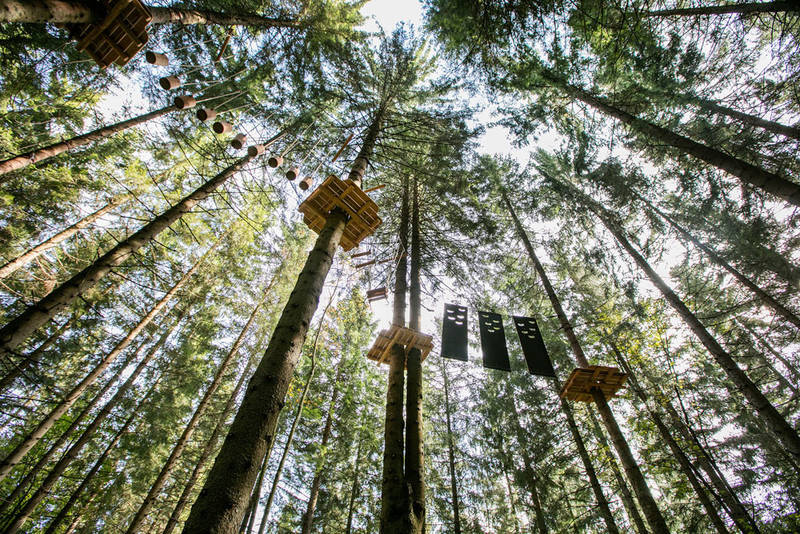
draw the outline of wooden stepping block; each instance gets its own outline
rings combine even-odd
[[[421,362],[425,359],[433,347],[433,337],[411,329],[396,325],[392,325],[388,330],[382,330],[379,334],[375,342],[367,354],[367,358],[375,361],[379,363],[389,363],[392,345],[397,344],[402,345],[406,354],[413,348],[421,350]]]
[[[560,398],[581,402],[593,402],[591,390],[595,388],[601,390],[607,400],[614,397],[617,391],[623,387],[628,375],[614,367],[598,366],[590,366],[586,368],[578,368],[574,369],[567,381],[563,386],[560,393]]]
[[[387,297],[387,290],[384,286],[380,288],[372,289],[367,291],[366,296],[368,302],[371,302],[386,299]]]
[[[123,66],[129,62],[136,54],[144,48],[148,40],[148,35],[146,29],[152,18],[147,8],[138,0],[101,0],[97,3],[108,13],[102,21],[95,23],[70,25],[70,32],[72,37],[78,40],[77,50],[84,50],[103,70],[113,63]]]
[[[358,246],[362,240],[373,233],[380,225],[382,221],[378,214],[378,205],[351,180],[341,180],[334,175],[330,175],[299,207],[299,211],[303,214],[305,223],[317,234],[321,231],[330,212],[337,207],[345,211],[350,218],[345,228],[340,244],[345,252]]]

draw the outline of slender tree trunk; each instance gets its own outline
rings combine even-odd
[[[261,467],[255,486],[252,491],[246,515],[243,520],[240,532],[248,534],[252,533],[255,526],[256,513],[263,489],[264,481],[272,451],[274,447],[274,439],[270,445],[262,462]]]
[[[743,322],[736,320],[736,323],[750,335],[755,340],[762,344],[766,350],[781,362],[786,369],[792,376],[796,383],[800,384],[800,370],[787,359],[761,336],[749,326]]]
[[[192,491],[203,469],[213,453],[225,427],[236,406],[236,400],[247,378],[253,365],[253,359],[251,358],[238,380],[226,403],[210,437],[206,442],[188,480],[183,486],[182,492],[171,514],[162,534],[171,534],[177,525],[184,509],[188,503]]]
[[[177,109],[173,104],[123,121],[102,127],[81,135],[59,142],[7,159],[0,162],[0,185],[13,178],[7,174],[30,165],[38,163],[63,153],[91,143],[105,139],[115,134],[157,118]],[[0,0],[0,20],[2,19],[3,7],[4,1]]]
[[[118,369],[113,377],[94,395],[92,399],[71,422],[69,426],[38,460],[36,464],[31,468],[22,480],[17,482],[15,489],[6,497],[0,501],[0,516],[5,514],[9,506],[23,496],[37,476],[45,472],[52,459],[72,436],[75,431],[106,396],[108,392],[118,381],[130,362],[137,360],[147,345],[146,340],[132,353]],[[164,341],[158,341],[151,350],[157,350]],[[165,340],[173,330],[169,330],[161,337]]]
[[[52,468],[35,492],[20,510],[6,529],[4,534],[15,534],[27,521],[30,515],[46,496],[67,468],[78,456],[83,448],[89,443],[100,426],[127,395],[140,375],[151,362],[158,350],[151,350],[148,354],[137,366],[108,402],[103,407],[88,426],[84,430],[80,437],[74,442],[63,456]]]
[[[453,514],[453,534],[461,534],[460,512],[455,457],[451,419],[451,413],[449,393],[449,381],[445,361],[442,357],[441,362],[444,385],[445,405],[446,425],[448,449],[448,464]]]
[[[353,468],[353,481],[351,488],[348,505],[348,513],[345,534],[352,534],[352,529],[355,510],[355,501],[358,495],[358,491],[360,487],[359,482],[359,476],[363,438],[360,436],[358,443]]]
[[[14,467],[47,432],[66,411],[72,406],[88,387],[94,383],[125,349],[153,320],[189,280],[206,258],[223,239],[219,239],[204,254],[173,286],[151,309],[137,324],[95,367],[92,371],[63,398],[43,421],[30,433],[21,442],[0,464],[0,480],[4,479]]]
[[[105,13],[100,10],[96,10],[86,3],[69,0],[35,0],[31,1],[13,0],[0,0],[0,22],[66,23],[89,23],[102,21]],[[224,13],[201,10],[191,10],[166,7],[146,6],[150,12],[153,24],[208,25],[263,27],[298,27],[302,24],[298,19],[264,17],[256,14]]]
[[[800,128],[789,126],[773,121],[767,120],[721,105],[709,100],[700,98],[694,98],[689,100],[702,108],[709,111],[732,118],[750,126],[761,128],[772,133],[796,139],[800,139]]]
[[[148,517],[151,508],[175,466],[179,460],[184,450],[217,390],[222,382],[227,371],[242,345],[248,332],[270,292],[271,288],[267,287],[263,292],[263,296],[254,308],[236,340],[220,364],[208,387],[181,435],[152,485],[147,495],[128,526],[127,534],[132,534],[138,531],[144,521]]]
[[[384,444],[382,474],[380,533],[387,534],[408,531],[408,494],[405,483],[404,464],[404,419],[403,408],[406,356],[402,346],[396,345],[391,349],[387,387],[384,432]],[[399,258],[395,272],[395,285],[393,307],[393,325],[406,326],[406,306],[407,288],[409,213],[409,189],[408,178],[404,176],[398,232],[399,250]]]
[[[325,466],[326,449],[331,434],[335,410],[338,399],[339,391],[339,385],[342,379],[345,361],[345,350],[342,350],[342,356],[338,365],[333,389],[329,403],[320,443],[320,450],[307,504],[306,510],[301,521],[302,527],[301,534],[310,534],[313,523],[313,516],[318,498]]]
[[[539,534],[547,534],[548,530],[544,515],[542,501],[540,497],[538,488],[539,482],[534,466],[534,462],[529,453],[527,448],[523,446],[519,451],[523,461],[527,486],[530,492],[536,518],[536,523]],[[518,444],[525,444],[527,441],[525,437],[525,430],[522,425],[515,405],[511,405],[511,414]]]
[[[408,351],[406,359],[407,370],[405,458],[405,480],[409,493],[409,515],[411,526],[410,532],[414,534],[424,533],[426,529],[426,510],[424,466],[424,456],[423,399],[423,384],[421,351],[415,348]],[[417,178],[414,177],[412,189],[410,283],[409,288],[410,304],[409,329],[419,331],[421,327],[421,253],[419,207],[419,189]]]
[[[767,426],[783,445],[792,458],[800,461],[800,437],[796,431],[738,365],[733,358],[706,329],[700,321],[649,264],[628,240],[622,228],[593,202],[589,206],[598,216],[618,242],[661,293],[727,374],[733,386],[732,394],[742,393],[761,417]]]
[[[728,529],[696,474],[689,459],[672,435],[666,424],[662,420],[659,414],[650,408],[647,396],[633,372],[627,360],[615,344],[610,341],[610,347],[622,369],[629,375],[627,381],[628,385],[640,400],[653,421],[662,440],[667,444],[678,463],[681,470],[689,481],[708,517],[717,532],[721,534],[728,534]]]
[[[113,437],[87,474],[84,477],[79,487],[74,490],[67,501],[61,508],[57,515],[49,524],[45,534],[54,534],[60,525],[65,519],[82,494],[91,483],[97,473],[103,465],[110,454],[117,445],[124,434],[127,433],[130,426],[139,414],[136,409],[132,409],[130,414],[123,424],[118,430]],[[147,392],[139,404],[144,404],[155,390],[163,377],[163,374],[149,387]]]
[[[666,523],[632,454],[625,438],[618,426],[605,398],[601,395],[594,395],[595,399],[606,429],[610,436],[625,471],[627,477],[635,493],[649,525],[654,533],[659,534],[670,532]],[[590,367],[588,362],[571,324],[566,315],[543,267],[539,261],[525,231],[514,210],[508,198],[507,193],[503,190],[503,198],[514,222],[519,237],[522,241],[532,261],[564,331],[569,341],[572,351],[579,366],[585,368]]]
[[[92,264],[62,284],[36,303],[28,307],[24,312],[0,329],[0,357],[11,352],[39,328],[92,287],[115,267],[120,264],[189,211],[197,204],[207,197],[253,158],[248,155],[238,160],[136,232],[115,246]]]
[[[795,326],[800,328],[800,317],[799,317],[779,302],[746,276],[736,269],[717,254],[708,246],[700,241],[683,228],[673,219],[659,209],[646,199],[637,193],[632,191],[635,196],[644,203],[655,213],[670,224],[676,231],[702,251],[717,265],[729,273],[740,283],[752,292],[765,304]]]
[[[677,16],[697,16],[731,14],[736,14],[747,15],[761,13],[774,13],[798,11],[800,8],[795,2],[782,1],[745,3],[687,8],[668,9],[643,12],[641,16],[650,17]]]
[[[508,458],[502,443],[502,437],[500,437],[497,447],[500,457],[500,469],[502,470],[506,486],[511,515],[514,525],[515,534],[520,534],[518,515],[516,507],[516,500],[515,500],[510,479],[508,472]]]
[[[637,506],[633,495],[623,475],[620,470],[607,439],[600,426],[595,415],[591,410],[587,410],[590,422],[596,438],[601,446],[604,455],[611,471],[617,483],[622,501],[630,521],[638,534],[648,534],[647,528]]]
[[[294,289],[282,313],[266,351],[247,389],[241,406],[212,468],[203,490],[192,508],[183,532],[187,534],[213,533],[218,534],[233,534],[238,528],[245,513],[249,496],[258,472],[260,462],[273,439],[279,415],[311,321],[316,310],[321,292],[346,223],[346,212],[336,209],[330,213],[300,274]],[[384,115],[379,112],[368,130],[364,142],[351,170],[350,179],[360,186],[368,160],[372,153]]]
[[[693,140],[631,114],[609,103],[605,98],[594,95],[578,87],[569,84],[553,73],[546,71],[542,73],[546,79],[561,88],[571,96],[600,111],[619,120],[634,130],[668,146],[671,146],[686,154],[690,155],[739,178],[742,182],[776,195],[785,201],[796,206],[800,206],[800,185],[759,167]]]
[[[91,225],[98,219],[119,205],[126,199],[123,195],[108,202],[106,205],[65,229],[35,246],[8,262],[0,268],[0,280],[4,279],[21,267],[29,263],[45,252],[55,247],[59,244],[83,229]]]

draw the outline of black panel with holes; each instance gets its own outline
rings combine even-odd
[[[500,370],[510,371],[510,366],[505,337],[502,319],[500,315],[492,312],[478,311],[479,321],[484,367]]]
[[[524,356],[526,360],[530,374],[545,376],[555,377],[555,373],[537,324],[534,318],[513,316],[513,320],[515,324]]]
[[[468,361],[468,341],[467,318],[467,308],[452,304],[445,304],[442,331],[442,344],[441,353],[442,357],[464,361]]]

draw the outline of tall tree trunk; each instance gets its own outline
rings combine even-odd
[[[320,443],[320,451],[317,460],[306,509],[302,518],[301,523],[302,527],[301,534],[310,534],[313,523],[313,517],[320,490],[325,465],[326,449],[331,434],[334,416],[339,393],[339,385],[342,379],[344,369],[346,349],[342,348],[342,356],[337,367],[336,376],[334,382],[333,389],[329,403]]]
[[[12,493],[0,501],[0,515],[4,515],[10,506],[25,494],[37,476],[45,472],[52,459],[62,448],[72,436],[75,431],[106,396],[112,387],[117,383],[130,362],[136,361],[147,346],[147,341],[144,341],[124,362],[115,373],[98,392],[94,394],[92,400],[72,420],[69,426],[38,460],[36,464],[31,468],[22,480],[18,481]],[[179,321],[176,321],[175,326],[163,334],[162,338],[165,342],[167,336],[173,331]],[[155,343],[151,351],[159,349],[163,340]]]
[[[93,384],[127,347],[153,320],[167,305],[177,293],[189,280],[206,258],[221,242],[221,237],[198,260],[173,286],[106,356],[97,364],[93,370],[62,399],[42,422],[31,432],[22,441],[0,464],[0,480],[4,479],[13,468],[47,432],[66,411],[70,408],[89,386]]]
[[[642,16],[649,17],[678,16],[693,16],[735,14],[747,15],[759,13],[774,13],[800,11],[800,7],[795,2],[783,1],[774,1],[770,2],[740,3],[690,8],[684,8],[668,9],[649,11],[641,13]]]
[[[706,329],[701,322],[661,277],[656,272],[628,240],[620,224],[601,206],[573,186],[568,185],[600,219],[604,225],[660,292],[726,373],[733,387],[727,384],[732,394],[737,395],[740,391],[755,409],[770,430],[778,439],[794,460],[800,460],[800,436],[796,431],[738,365],[733,358]]]
[[[100,10],[93,9],[89,3],[69,0],[38,0],[30,2],[19,0],[0,0],[0,22],[65,23],[88,23],[102,21],[105,13]],[[302,24],[298,19],[266,17],[254,14],[240,13],[223,13],[211,11],[182,9],[166,7],[146,6],[152,17],[152,23],[159,24],[169,23],[182,25],[211,24],[229,26],[270,27],[298,27]]]
[[[585,90],[570,84],[552,72],[543,70],[542,74],[545,79],[562,89],[571,96],[604,113],[619,120],[634,130],[668,146],[673,147],[686,154],[690,155],[739,178],[742,182],[761,189],[779,197],[785,201],[796,206],[800,206],[800,185],[759,167],[693,140],[631,114],[609,103],[605,98],[594,95]]]
[[[72,225],[28,250],[0,267],[0,280],[4,279],[18,269],[32,261],[45,252],[55,247],[59,244],[83,229],[91,225],[98,219],[122,203],[126,198],[124,195],[111,200],[103,207],[88,215]]]
[[[89,443],[100,426],[127,395],[140,375],[148,366],[158,351],[152,349],[145,358],[141,360],[137,366],[111,398],[95,416],[91,423],[86,427],[81,435],[70,447],[58,462],[52,468],[35,492],[16,515],[3,534],[15,534],[27,521],[30,515],[46,496],[67,468],[78,456],[83,448]]]
[[[633,495],[623,475],[620,470],[607,439],[600,426],[595,415],[591,410],[587,410],[590,422],[596,438],[598,441],[611,471],[617,483],[622,501],[630,521],[638,534],[648,534],[647,528],[637,506]]]
[[[184,509],[188,503],[192,491],[203,469],[215,450],[227,422],[236,407],[236,400],[247,378],[253,365],[253,358],[250,358],[244,370],[241,374],[222,411],[211,435],[205,444],[188,480],[184,483],[182,492],[161,534],[171,534],[177,525]]]
[[[728,534],[728,529],[695,472],[689,459],[672,435],[666,424],[662,420],[659,414],[650,408],[647,395],[640,385],[627,360],[614,342],[610,342],[610,346],[620,366],[628,375],[627,383],[642,403],[653,421],[662,440],[667,444],[678,463],[681,470],[689,481],[709,519],[718,533],[723,534]]]
[[[498,438],[497,451],[500,457],[499,461],[506,485],[511,515],[514,525],[515,534],[520,534],[518,515],[516,508],[516,502],[508,472],[509,462],[507,455],[503,447],[503,441],[501,436],[497,436]]]
[[[424,450],[423,405],[423,384],[421,351],[415,348],[408,351],[406,359],[407,370],[405,458],[405,480],[409,493],[409,516],[411,527],[410,532],[414,534],[424,533],[426,529],[426,509],[424,467]],[[419,184],[414,176],[412,190],[411,227],[411,251],[409,296],[410,302],[409,328],[418,332],[421,327],[421,253],[419,207]]]
[[[193,507],[184,528],[186,534],[214,533],[219,534],[234,534],[241,523],[261,462],[273,438],[279,415],[311,321],[318,305],[320,295],[347,220],[346,212],[336,209],[329,215],[303,268],[275,329],[265,353],[250,382],[239,410],[213,466],[203,489]],[[368,130],[349,177],[360,187],[368,160],[372,153],[383,119],[382,107]]]
[[[153,220],[110,250],[92,264],[62,284],[36,303],[28,307],[24,312],[0,329],[0,357],[10,353],[39,328],[92,287],[115,267],[120,264],[208,196],[253,158],[248,155],[238,160]]]
[[[699,98],[692,98],[689,101],[708,111],[729,117],[751,126],[761,128],[772,133],[796,139],[800,139],[800,128],[789,126],[773,121],[763,119],[719,104],[710,100]]]
[[[236,340],[221,362],[211,382],[197,406],[192,416],[152,485],[147,495],[131,521],[126,532],[130,534],[137,532],[148,515],[151,508],[183,452],[212,399],[223,380],[224,376],[240,349],[250,328],[255,320],[259,311],[270,293],[272,282],[264,291],[261,299],[254,308]]]
[[[103,465],[110,454],[114,449],[124,434],[127,433],[130,426],[139,414],[136,409],[132,409],[130,414],[121,427],[117,430],[112,439],[95,462],[89,471],[84,477],[81,483],[73,492],[55,517],[48,526],[44,534],[54,534],[60,525],[66,518],[72,508],[86,489],[92,482],[94,477]],[[143,398],[139,402],[140,405],[145,403],[157,387],[164,375],[162,373],[157,380],[154,381]]]
[[[755,340],[762,344],[768,352],[782,363],[785,368],[792,376],[796,383],[800,384],[800,370],[770,344],[759,334],[744,322],[736,320],[736,324],[740,326],[744,330]]]
[[[449,471],[453,516],[453,534],[461,534],[460,512],[455,457],[451,419],[451,413],[449,391],[449,381],[447,373],[445,360],[442,357],[441,363],[444,385],[445,404],[446,426],[448,449],[448,467]]]
[[[345,534],[352,534],[353,521],[355,513],[355,501],[358,495],[358,491],[360,487],[359,478],[361,459],[361,454],[363,441],[363,437],[360,436],[357,447],[356,454],[353,465],[353,480],[349,497],[347,520]]]
[[[649,525],[654,533],[659,534],[670,532],[667,525],[631,452],[626,439],[619,428],[605,398],[601,395],[594,395],[595,403],[616,450],[626,474]],[[508,210],[511,215],[519,237],[523,243],[547,293],[561,325],[569,341],[570,346],[577,362],[580,367],[587,368],[589,364],[571,324],[566,315],[543,267],[539,261],[525,231],[514,210],[508,198],[506,191],[502,189],[502,194]]]
[[[754,282],[727,262],[717,254],[708,246],[692,235],[682,227],[673,219],[639,194],[631,190],[632,193],[655,213],[670,224],[679,234],[692,243],[703,252],[717,265],[729,273],[740,283],[751,291],[764,303],[773,310],[795,326],[800,328],[800,318],[761,288]]]
[[[7,174],[30,165],[38,163],[63,153],[91,143],[97,141],[103,140],[115,134],[157,118],[177,109],[173,104],[120,122],[105,126],[83,134],[4,160],[0,162],[0,185],[13,178]],[[2,14],[4,1],[0,0],[0,14]]]
[[[402,346],[394,345],[390,353],[385,412],[383,461],[382,472],[380,533],[387,534],[408,531],[408,495],[405,482],[404,465],[404,417],[403,408],[406,356]],[[407,177],[403,177],[403,184],[398,232],[399,250],[399,258],[395,272],[393,311],[393,325],[406,326],[406,319],[408,236],[410,219],[409,185]]]
[[[272,451],[275,442],[273,439],[262,461],[260,471],[251,495],[246,515],[243,520],[240,530],[241,533],[251,534],[255,526],[255,522],[258,505],[263,491],[263,485]]]
[[[524,472],[527,479],[527,486],[530,492],[536,518],[536,523],[539,534],[547,534],[548,530],[543,510],[542,500],[539,494],[539,481],[534,466],[534,462],[530,455],[527,447],[522,446],[519,451],[520,455],[523,460]],[[512,417],[516,437],[519,444],[525,444],[527,441],[525,437],[525,430],[522,426],[516,406],[512,404],[510,413]]]

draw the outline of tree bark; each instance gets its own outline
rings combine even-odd
[[[620,366],[628,375],[627,383],[642,403],[653,421],[661,438],[668,446],[678,463],[681,470],[689,481],[714,528],[720,534],[729,534],[727,527],[717,511],[705,489],[697,476],[689,459],[675,439],[667,426],[663,421],[658,413],[650,408],[647,396],[633,372],[627,360],[614,342],[610,342],[610,346]]]
[[[190,439],[223,379],[234,358],[238,353],[250,328],[255,320],[259,311],[270,293],[271,287],[266,287],[263,296],[254,308],[236,340],[220,364],[208,387],[181,435],[152,485],[147,495],[131,521],[126,532],[130,534],[137,532],[148,515],[154,502],[181,456]]]
[[[783,445],[792,458],[800,461],[800,437],[796,431],[738,365],[733,358],[706,329],[700,321],[649,264],[627,239],[621,226],[596,206],[590,203],[589,208],[595,212],[620,245],[624,249],[660,292],[726,373],[735,388],[728,387],[732,394],[742,393],[761,417],[767,426]]]
[[[449,394],[449,380],[447,374],[445,361],[442,357],[441,362],[444,385],[445,405],[446,425],[448,449],[448,463],[453,514],[453,534],[461,534],[460,512],[454,447],[451,420],[451,414]]]
[[[54,534],[57,530],[59,526],[65,519],[82,494],[93,480],[94,477],[103,465],[110,454],[114,449],[124,434],[127,433],[130,426],[139,414],[136,409],[132,409],[130,414],[123,424],[117,431],[112,439],[84,477],[80,485],[73,492],[55,517],[48,526],[44,534]],[[155,380],[139,403],[142,404],[146,402],[154,391],[163,377],[163,373]]]
[[[310,534],[313,523],[313,517],[320,490],[324,470],[327,445],[331,434],[335,410],[338,399],[339,391],[339,385],[342,379],[345,361],[344,355],[346,352],[343,348],[342,357],[338,365],[332,393],[329,403],[320,443],[320,450],[314,475],[311,486],[309,498],[306,509],[301,521],[302,526],[301,534]]]
[[[329,215],[321,231],[282,313],[266,351],[247,389],[241,406],[213,466],[203,489],[193,507],[183,530],[185,534],[213,533],[218,534],[232,534],[238,529],[246,510],[248,499],[259,469],[260,460],[273,440],[278,418],[311,321],[316,310],[321,292],[346,223],[346,213],[335,208]],[[379,112],[370,127],[350,174],[352,179],[358,162],[371,156],[383,118]],[[356,172],[354,182],[360,187],[363,174]]]
[[[620,429],[604,395],[600,390],[593,388],[592,395],[595,403],[619,457],[628,478],[632,486],[644,514],[651,529],[655,533],[661,533],[665,534],[670,532],[663,517],[650,491],[646,481],[635,460],[625,437]]]
[[[225,427],[236,406],[236,399],[248,377],[254,361],[250,358],[243,372],[242,372],[221,413],[210,437],[206,442],[188,480],[183,486],[182,492],[161,534],[171,534],[177,525],[184,509],[188,502],[192,491],[203,469],[213,453]]]
[[[261,464],[261,468],[251,495],[247,511],[239,532],[248,534],[252,533],[255,525],[256,513],[263,489],[263,484],[272,450],[274,447],[274,439],[270,444]]]
[[[677,222],[639,194],[631,190],[632,193],[655,213],[670,224],[679,234],[692,243],[703,252],[717,265],[729,273],[740,283],[751,291],[763,302],[774,311],[795,326],[800,328],[800,317],[799,317],[779,302],[746,276],[736,269],[713,251],[710,247],[703,243],[678,224]]]
[[[64,397],[41,423],[30,433],[21,442],[0,464],[0,480],[4,479],[14,467],[48,431],[57,421],[77,400],[89,386],[93,384],[127,347],[154,319],[167,305],[177,293],[189,280],[210,253],[221,243],[222,239],[218,239],[204,254],[173,286],[129,332],[95,367],[91,372]]]
[[[353,481],[350,493],[348,507],[348,513],[345,534],[351,534],[352,532],[353,521],[355,512],[355,501],[358,495],[359,483],[359,477],[361,458],[361,454],[363,439],[361,436],[357,446],[356,454],[353,466]]]
[[[633,495],[623,475],[620,470],[607,439],[600,426],[595,415],[591,410],[587,410],[591,424],[597,439],[602,449],[607,462],[619,488],[620,496],[630,521],[635,528],[636,532],[640,534],[648,534],[647,528],[637,506]]]
[[[85,3],[65,0],[34,0],[30,1],[12,0],[0,0],[0,22],[57,23],[89,23],[102,21],[106,14],[101,10],[93,9]],[[150,12],[153,24],[178,24],[182,25],[211,24],[231,26],[268,27],[298,27],[302,24],[298,19],[274,18],[254,14],[224,13],[211,11],[182,9],[166,7],[146,6]]]
[[[177,109],[173,104],[120,122],[102,127],[81,135],[28,152],[0,162],[0,185],[13,178],[7,174],[33,164],[38,163],[63,153],[91,143],[105,139],[115,134],[164,115]],[[3,4],[8,2],[0,1],[0,13],[2,13]]]
[[[39,328],[92,287],[115,267],[119,265],[203,200],[250,161],[253,157],[248,155],[238,160],[153,220],[110,250],[92,264],[62,284],[36,303],[30,306],[17,317],[0,329],[0,357],[14,351],[19,345]]]
[[[711,15],[734,14],[748,15],[759,13],[773,13],[798,11],[800,8],[795,2],[783,1],[774,1],[772,2],[767,2],[745,3],[687,8],[668,9],[648,11],[641,14],[646,17],[681,16],[698,16]]]
[[[52,468],[35,492],[18,513],[3,534],[15,534],[27,521],[30,515],[46,496],[70,464],[77,458],[84,446],[89,443],[100,426],[127,395],[140,375],[147,367],[158,352],[158,350],[150,350],[147,356],[141,360],[133,371],[112,397],[95,416],[91,423],[86,427],[80,437],[70,447],[58,462]],[[161,338],[166,342],[166,337]]]
[[[605,409],[610,417],[602,416],[604,423],[622,463],[628,479],[636,495],[643,512],[651,529],[657,534],[669,532],[666,523],[651,494],[644,478],[632,455],[627,443],[616,422],[604,398],[602,398],[603,406],[597,409]],[[589,363],[575,334],[572,326],[566,315],[543,267],[539,261],[525,231],[514,210],[509,200],[506,191],[502,190],[503,198],[514,222],[519,237],[522,241],[532,261],[564,331],[567,336],[578,366],[585,368],[589,367]],[[562,399],[562,406],[567,404]]]
[[[405,477],[405,482],[409,492],[408,511],[411,528],[409,532],[416,534],[424,533],[426,528],[426,509],[424,467],[424,456],[423,399],[423,384],[421,351],[415,348],[408,351],[406,359],[407,372],[406,395]],[[421,329],[421,253],[419,207],[419,189],[417,178],[414,176],[412,190],[411,227],[411,251],[409,297],[410,301],[409,328],[416,331]]]
[[[381,510],[380,533],[408,532],[408,495],[405,483],[404,464],[404,419],[403,408],[406,356],[401,346],[395,345],[391,350],[388,373],[385,415],[381,497]],[[406,326],[406,306],[408,257],[409,207],[409,186],[407,177],[403,177],[403,187],[398,231],[399,251],[399,258],[395,272],[395,283],[393,307],[393,325]]]
[[[789,126],[773,121],[763,119],[716,103],[710,100],[699,98],[695,98],[690,101],[706,110],[735,119],[744,124],[763,129],[772,133],[796,139],[800,139],[800,128]]]
[[[727,172],[745,183],[768,192],[795,206],[800,206],[800,185],[773,173],[711,147],[707,146],[667,129],[633,115],[609,103],[605,98],[594,95],[585,90],[570,84],[549,71],[543,71],[544,78],[565,91],[569,95],[602,112],[619,120],[634,130],[651,138]]]
[[[59,244],[83,229],[91,225],[98,219],[119,205],[125,200],[125,196],[123,196],[110,200],[106,205],[60,232],[36,245],[27,251],[8,262],[0,268],[0,280],[4,279],[23,266],[29,263],[45,252],[55,247]]]
[[[44,472],[51,461],[77,429],[105,397],[108,392],[118,381],[124,371],[131,362],[137,360],[147,345],[146,340],[131,354],[119,368],[113,377],[94,395],[92,399],[71,422],[69,426],[38,460],[36,464],[30,469],[22,480],[18,481],[12,493],[0,501],[0,516],[5,515],[7,509],[25,493],[37,476]],[[165,337],[173,331],[169,330],[163,336]],[[154,347],[160,346],[161,342],[157,342]]]

